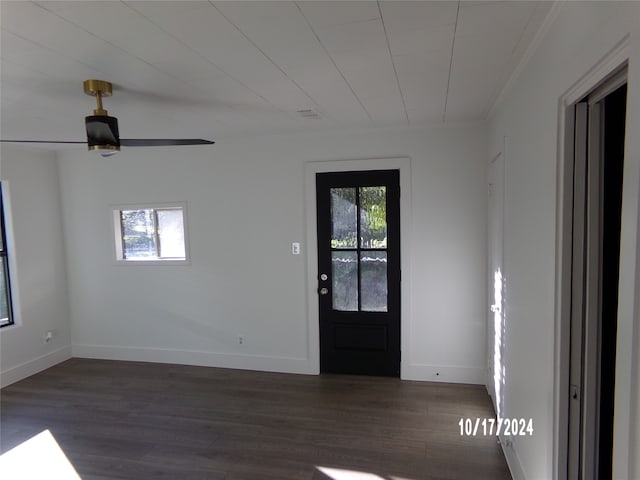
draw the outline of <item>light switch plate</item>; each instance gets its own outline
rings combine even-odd
[[[292,254],[295,255],[299,255],[300,253],[300,243],[296,242],[293,242],[292,245]]]

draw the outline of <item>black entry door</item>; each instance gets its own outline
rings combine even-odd
[[[322,372],[391,376],[400,376],[400,193],[398,169],[389,171],[343,172],[317,174],[318,282],[320,329],[320,366]]]

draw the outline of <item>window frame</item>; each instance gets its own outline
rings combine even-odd
[[[7,243],[7,239],[4,206],[5,204],[3,196],[2,182],[0,182],[0,233],[2,245],[0,249],[0,258],[3,258],[3,272],[6,289],[8,317],[7,322],[0,323],[0,328],[8,327],[16,324],[13,306],[12,286],[11,283],[9,249]]]
[[[189,244],[188,237],[187,206],[186,202],[172,202],[170,203],[130,204],[120,205],[111,205],[110,210],[112,222],[114,238],[113,249],[116,265],[190,265],[190,259]],[[185,258],[168,257],[164,258],[158,257],[150,259],[127,259],[124,255],[124,241],[122,219],[122,211],[133,211],[135,210],[152,210],[152,213],[156,227],[153,233],[156,239],[156,250],[159,254],[160,243],[158,240],[159,235],[157,225],[157,211],[178,210],[182,212]]]

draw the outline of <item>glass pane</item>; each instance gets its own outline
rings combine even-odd
[[[360,248],[386,248],[387,244],[386,196],[386,186],[370,186],[368,187],[360,187],[360,220],[361,224],[360,233]]]
[[[147,209],[145,210],[129,210],[121,211],[123,243],[123,255],[125,259],[140,259],[140,260],[157,258],[157,254],[155,233],[153,209]]]
[[[355,248],[357,235],[357,221],[356,188],[331,188],[331,211],[332,233],[331,248]]]
[[[375,312],[387,312],[387,253],[378,251],[362,251],[360,255],[361,285],[361,310]]]
[[[3,325],[9,322],[9,305],[8,290],[6,274],[7,271],[5,263],[6,261],[6,257],[0,257],[0,266],[1,270],[0,279],[0,325]]]
[[[334,251],[332,254],[332,304],[334,310],[345,311],[358,311],[358,261],[357,252],[351,251]]]
[[[168,210],[157,210],[158,232],[160,243],[160,258],[176,258],[185,259],[184,227],[183,222],[183,211],[180,209],[172,209]]]

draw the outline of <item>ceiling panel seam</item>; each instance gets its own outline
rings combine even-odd
[[[447,108],[450,87],[453,62],[455,43],[458,24],[459,15],[460,11],[460,0],[458,0],[456,14],[451,50],[450,61],[445,99],[444,111],[443,112],[442,122],[445,123],[446,122]]]
[[[231,25],[255,48],[276,68],[291,82],[312,102],[322,115],[331,119],[314,98],[295,80],[288,75],[286,71],[282,68],[261,48],[237,25],[230,19],[213,3],[210,0],[209,2],[227,22]],[[292,114],[292,111],[287,113]]]
[[[95,38],[124,54],[137,60],[161,74],[171,78],[180,83],[187,85],[191,88],[197,88],[184,80],[160,69],[154,65],[113,43],[99,36],[79,25],[62,16],[55,11],[47,8],[42,5],[37,3],[32,3],[37,7],[42,9],[55,16],[67,23]],[[97,71],[102,71],[97,67],[80,61],[72,57],[71,58],[79,63]],[[48,49],[59,54],[65,56],[64,52],[59,52],[56,50]],[[227,126],[231,126],[223,120],[216,119]],[[36,42],[31,41],[31,42],[44,48],[48,48]],[[231,108],[223,102],[220,102],[224,107]],[[143,16],[146,20],[150,20],[148,18]],[[199,89],[204,94],[205,92]]]
[[[563,2],[527,2],[410,2],[386,0],[346,2],[234,2],[211,0],[192,2],[141,2],[126,0],[103,2],[37,1],[1,2],[2,6],[2,59],[3,110],[8,128],[19,135],[40,130],[41,136],[73,133],[71,120],[57,121],[61,109],[83,110],[83,102],[74,93],[78,78],[107,78],[119,91],[111,107],[151,132],[156,132],[139,120],[152,113],[157,130],[179,128],[210,129],[216,124],[226,136],[265,134],[347,127],[446,125],[491,119],[530,64]],[[317,110],[326,120],[301,122],[297,109]]]
[[[187,82],[159,69],[152,64],[117,45],[95,34],[89,30],[62,16],[55,11],[45,7],[40,4],[34,3],[39,8],[43,9],[67,23],[83,31],[93,37],[103,42],[133,58],[142,62],[148,66],[161,73],[177,80],[183,83]],[[91,68],[95,68],[93,66],[89,65]]]
[[[99,68],[84,62],[65,53],[67,52],[57,50],[50,47],[39,42],[35,41],[7,28],[6,26],[2,26],[2,31],[14,36],[26,42],[36,46],[42,49],[72,60],[74,62],[93,70],[105,73]],[[56,78],[49,74],[13,60],[10,60],[1,55],[0,56],[4,61],[8,61],[23,68],[36,72],[49,77]],[[37,3],[31,2],[33,6],[43,9],[49,13],[54,13]],[[63,18],[58,16],[60,18],[64,21],[79,28],[81,28]],[[82,30],[96,38],[96,36],[82,29]]]
[[[309,20],[304,13],[297,2],[293,2],[304,19],[306,23],[316,39],[318,43],[327,55],[334,67],[338,72],[348,87],[351,92],[354,96],[363,110],[366,114],[370,121],[374,121],[370,113],[366,108],[363,103],[342,71],[336,63],[334,59],[321,40],[319,36]]]
[[[42,44],[3,27],[3,32],[13,36],[47,51],[52,53],[69,59],[92,70],[99,71],[106,74],[105,72],[91,65],[85,63],[62,52],[57,51]],[[6,58],[0,54],[2,61],[10,63],[47,77],[56,78],[55,76],[43,71],[34,68],[30,65],[26,65],[11,59]]]
[[[499,92],[489,105],[487,112],[484,117],[485,121],[489,119],[494,115],[502,101],[520,76],[522,72],[526,67],[534,54],[545,37],[549,29],[558,15],[563,4],[562,0],[554,0],[552,5],[541,24],[539,26],[532,40],[528,44],[526,49],[520,58],[515,68],[511,69],[509,76]]]
[[[377,5],[383,29],[385,36],[386,43],[390,59],[392,64],[397,87],[399,92],[405,115],[407,123],[408,124],[410,123],[407,109],[405,101],[403,92],[399,80],[397,70],[394,59],[391,49],[388,35],[384,19],[379,0],[378,0]]]
[[[273,107],[283,113],[287,113],[257,92],[229,73],[186,43],[173,35],[168,31],[148,17],[127,3],[123,2],[124,5],[142,17],[175,41],[189,50],[205,62],[212,66],[233,81],[238,83],[244,88],[251,92],[259,98]],[[248,114],[244,112],[235,110],[232,105],[220,100],[216,100],[223,106],[229,109],[237,112],[244,116],[248,116]],[[209,94],[200,88],[187,81],[178,78],[178,80],[189,85],[190,87],[195,88],[202,92],[204,94]],[[164,74],[171,76],[173,78],[177,78],[163,71],[152,65],[156,69]]]
[[[291,116],[291,112],[286,111],[278,106],[246,84],[238,78],[228,72],[216,63],[193,48],[187,43],[176,37],[170,32],[145,15],[134,7],[125,2],[122,2],[130,9],[140,15],[165,34],[195,54],[205,62],[211,65],[233,81],[237,83],[280,112],[288,116]],[[212,8],[215,8],[223,17],[223,18],[237,29],[237,27],[232,23],[210,2],[208,2]],[[227,104],[224,102],[219,102],[228,108],[235,111],[232,105]],[[238,112],[245,116],[249,115],[243,112]],[[189,82],[182,80],[184,82],[192,86]],[[202,92],[206,94],[207,92]]]
[[[494,87],[494,90],[490,97],[482,114],[483,119],[487,117],[491,107],[495,102],[505,84],[508,79],[509,73],[513,72],[514,68],[508,68],[507,79],[503,73],[502,77],[502,81]],[[523,40],[526,32],[534,17],[538,6],[536,6],[531,12],[524,27],[521,31],[518,39],[512,49],[510,57],[507,65],[512,61],[514,56]]]

